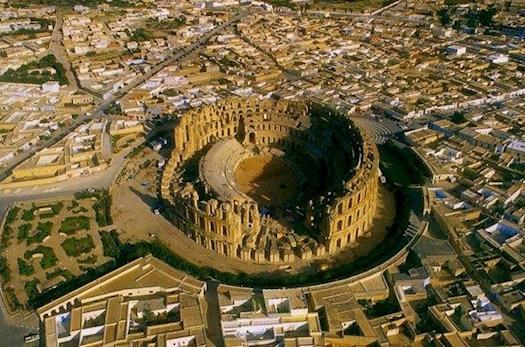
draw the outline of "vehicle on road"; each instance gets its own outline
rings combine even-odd
[[[24,336],[24,342],[26,343],[30,343],[39,340],[39,334],[35,333],[32,333]]]

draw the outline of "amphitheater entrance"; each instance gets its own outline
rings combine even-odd
[[[235,171],[235,179],[239,189],[259,203],[261,206],[272,207],[282,207],[288,202],[294,200],[299,192],[299,186],[297,177],[291,167],[284,161],[277,156],[268,153],[260,155],[252,156],[240,162]]]
[[[253,144],[256,144],[256,134],[254,133],[250,133],[249,136],[249,142]]]

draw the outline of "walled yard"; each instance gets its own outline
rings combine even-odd
[[[110,260],[109,256],[105,257],[99,232],[100,228],[110,225],[112,221],[109,213],[110,197],[103,191],[77,193],[74,198],[62,200],[27,202],[13,206],[7,214],[2,227],[2,251],[0,259],[0,274],[2,278],[3,294],[11,312],[24,308],[32,298],[42,292],[83,273],[89,269]]]

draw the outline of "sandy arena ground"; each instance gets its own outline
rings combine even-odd
[[[235,170],[235,179],[240,189],[258,202],[263,205],[280,206],[294,197],[297,193],[299,189],[295,175],[290,167],[283,161],[277,157],[270,154],[265,154],[249,158],[241,162]]]

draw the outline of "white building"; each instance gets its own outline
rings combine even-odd
[[[42,85],[42,91],[46,92],[57,93],[59,92],[60,86],[59,82],[53,81],[49,81],[43,84]]]
[[[218,290],[221,315],[221,323],[225,347],[242,346],[255,346],[264,345],[281,346],[288,337],[299,338],[307,338],[313,341],[321,337],[322,333],[318,314],[309,310],[305,295],[299,290],[294,289],[284,290],[263,290],[262,294],[254,292],[250,289],[243,289],[224,286],[220,286]]]
[[[456,56],[460,56],[466,53],[466,47],[461,46],[457,45],[452,45],[447,48],[447,53],[450,55]]]

